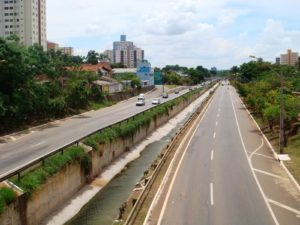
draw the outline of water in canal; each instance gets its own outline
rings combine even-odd
[[[131,193],[136,183],[139,182],[143,175],[145,170],[147,170],[157,157],[164,146],[168,143],[170,139],[189,117],[199,104],[197,101],[193,103],[185,110],[177,116],[177,121],[172,124],[169,121],[169,126],[172,126],[172,129],[167,129],[167,132],[162,131],[161,139],[150,144],[142,151],[140,157],[131,163],[119,174],[106,185],[99,193],[95,195],[93,199],[85,205],[75,217],[64,225],[111,225],[118,216],[119,207],[125,202]]]
[[[118,215],[118,209],[127,199],[133,189],[135,184],[140,180],[143,175],[144,171],[148,169],[153,162],[157,157],[161,150],[175,133],[177,129],[177,127],[168,134],[160,140],[148,145],[139,158],[131,163],[94,197],[88,204],[84,206],[81,210],[72,220],[67,223],[67,225],[111,225],[114,219],[116,219]],[[177,126],[181,126],[181,124]]]

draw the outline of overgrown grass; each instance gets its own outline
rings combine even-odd
[[[13,202],[17,196],[15,192],[11,189],[6,187],[2,187],[1,189],[0,187],[0,216],[4,211],[6,206]]]
[[[287,147],[283,150],[290,156],[291,160],[292,161],[289,161],[285,162],[288,168],[298,182],[299,184],[300,182],[300,134],[297,134],[289,139],[289,143]]]
[[[14,177],[11,181],[21,188],[30,195],[34,190],[37,190],[41,185],[45,183],[48,178],[52,176],[58,172],[64,167],[74,161],[82,162],[83,168],[86,173],[89,169],[90,160],[88,155],[84,152],[83,148],[79,147],[70,147],[64,151],[64,154],[57,154],[45,160],[44,164],[37,168],[23,175],[20,180]]]
[[[109,128],[107,128],[85,139],[84,144],[91,146],[94,150],[98,150],[99,144],[103,144],[107,143],[112,142],[118,138],[124,138],[133,137],[136,133],[141,127],[149,126],[152,120],[160,116],[165,115],[169,115],[169,111],[173,109],[174,106],[180,104],[181,102],[189,100],[192,96],[199,93],[203,89],[196,89],[168,102],[153,108],[149,110],[130,119],[127,123],[117,124]]]
[[[298,131],[298,134],[289,138],[287,147],[284,148],[284,153],[290,155],[288,156],[292,159],[290,161],[286,161],[284,162],[287,167],[292,174],[294,176],[298,183],[300,183],[300,134]],[[279,154],[279,125],[274,126],[274,131],[272,134],[270,131],[266,122],[267,121],[263,122],[263,120],[259,117],[255,116],[254,118],[272,145],[275,151]]]
[[[111,106],[115,103],[111,101],[106,101],[99,103],[100,102],[91,101],[90,103],[90,107],[92,110],[96,110],[107,107]]]

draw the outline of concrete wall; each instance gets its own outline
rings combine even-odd
[[[86,180],[85,176],[78,162],[66,166],[61,172],[48,179],[47,183],[41,186],[38,190],[34,192],[27,202],[27,209],[26,213],[28,225],[34,225],[41,224],[41,221],[44,219],[52,212],[61,204],[72,197],[81,187],[85,184]]]
[[[26,200],[19,198],[14,205],[13,203],[0,218],[0,225],[12,224],[13,225],[34,225],[39,224],[51,214],[62,203],[69,199],[79,190],[84,186],[87,181],[93,177],[98,176],[103,170],[103,168],[109,165],[117,158],[125,152],[131,149],[136,144],[144,139],[152,132],[160,126],[166,123],[171,118],[184,109],[190,102],[183,102],[174,106],[172,110],[169,111],[169,115],[164,115],[152,121],[148,127],[143,127],[132,137],[125,139],[120,138],[110,143],[99,145],[98,151],[89,151],[89,153],[92,157],[92,170],[88,177],[84,174],[78,162],[76,162],[67,166],[61,171],[59,173],[52,177],[43,185],[38,190],[34,192],[30,198]],[[18,201],[24,202],[20,205]],[[19,218],[25,218],[20,220]],[[195,96],[194,99],[198,97]]]
[[[8,206],[4,212],[0,217],[0,225],[22,225],[21,219],[19,211],[19,202],[18,200]]]

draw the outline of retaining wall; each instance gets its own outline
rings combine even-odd
[[[69,165],[52,177],[43,185],[29,197],[23,195],[17,199],[15,203],[11,204],[5,212],[0,218],[0,225],[34,225],[39,224],[50,215],[64,202],[68,200],[85,185],[87,181],[99,175],[105,167],[110,165],[113,161],[125,152],[130,150],[133,146],[148,136],[152,132],[160,126],[166,123],[170,119],[184,109],[192,101],[201,95],[199,93],[197,96],[193,96],[189,101],[185,101],[175,106],[169,111],[168,115],[163,115],[151,121],[149,126],[140,128],[138,132],[132,137],[125,139],[120,138],[110,143],[102,144],[99,147],[98,151],[89,151],[89,153],[92,158],[92,165],[90,174],[88,176],[84,174],[83,170],[78,162]]]

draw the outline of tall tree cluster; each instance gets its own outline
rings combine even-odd
[[[78,109],[87,107],[89,100],[101,96],[99,88],[94,88],[92,82],[95,78],[93,75],[80,72],[68,71],[66,67],[75,67],[82,63],[83,59],[78,56],[69,56],[65,55],[60,52],[48,51],[44,51],[40,46],[36,45],[27,48],[19,43],[16,38],[8,40],[0,38],[0,124],[1,122],[0,132],[37,120],[44,120],[65,115]]]
[[[243,64],[239,67],[235,66],[231,68],[231,80],[236,86],[239,92],[245,99],[247,105],[255,114],[268,124],[270,131],[273,132],[276,125],[278,129],[280,117],[280,99],[283,98],[284,106],[284,114],[285,146],[287,143],[288,135],[297,132],[295,126],[298,121],[298,116],[300,113],[300,98],[294,93],[300,90],[300,72],[294,67],[275,65],[260,60],[258,61],[253,61]],[[281,81],[282,79],[283,91],[281,94]]]

